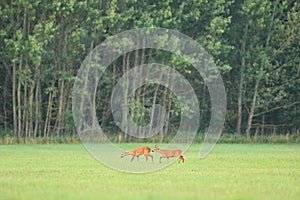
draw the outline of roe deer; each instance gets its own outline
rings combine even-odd
[[[182,155],[180,154],[182,154],[182,150],[176,149],[178,150],[163,150],[158,147],[157,146],[156,144],[155,147],[152,151],[155,152],[157,152],[161,154],[160,161],[161,164],[161,159],[163,158],[167,158],[169,160],[170,157],[177,157],[179,158],[178,163],[180,163],[182,161],[184,164],[184,159]]]
[[[152,158],[152,163],[153,161],[153,157],[151,154],[150,156],[151,148],[147,146],[141,146],[141,147],[134,149],[128,152],[123,152],[121,156],[121,158],[126,157],[124,156],[132,155],[132,157],[130,161],[131,163],[136,156],[137,158],[138,161],[139,156],[144,154],[146,158],[146,161],[148,161],[148,156]]]

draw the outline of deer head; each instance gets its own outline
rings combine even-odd
[[[160,150],[160,149],[155,143],[155,146],[153,150],[152,148],[152,152],[155,152]]]

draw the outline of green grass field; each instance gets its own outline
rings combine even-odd
[[[104,166],[90,155],[85,149],[83,145],[8,145],[0,146],[0,199],[88,199],[176,199],[280,199],[300,199],[300,144],[294,144],[274,145],[254,144],[217,144],[214,150],[205,159],[198,159],[200,145],[194,145],[184,154],[186,162],[182,164],[174,164],[157,172],[144,174],[130,174],[117,171]],[[142,144],[124,144],[124,148],[133,148]],[[141,157],[140,162],[145,162]],[[123,161],[128,163],[128,158]]]

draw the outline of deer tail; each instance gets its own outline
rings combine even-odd
[[[179,162],[181,159],[184,164],[184,159],[182,155],[178,158],[180,159]]]

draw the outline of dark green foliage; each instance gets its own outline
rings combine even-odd
[[[50,3],[46,1],[0,1],[0,132],[1,144],[22,143],[79,143],[72,116],[72,89],[77,71],[84,59],[93,48],[109,37],[126,30],[145,27],[162,27],[176,30],[189,36],[198,42],[213,56],[222,76],[227,91],[227,115],[224,132],[232,133],[221,137],[220,142],[228,143],[263,142],[261,143],[299,142],[300,124],[300,6],[298,2],[285,0],[279,1],[255,0],[237,1],[180,1],[176,0],[158,1],[115,0],[93,1],[63,1],[55,0]],[[97,116],[99,122],[113,142],[145,142],[145,139],[138,139],[123,135],[114,123],[110,108],[110,99],[112,88],[125,71],[137,65],[154,62],[174,67],[178,71],[188,80],[196,92],[201,112],[200,132],[204,132],[210,124],[210,96],[201,76],[183,59],[170,53],[153,49],[147,49],[128,53],[115,60],[105,73],[104,78],[100,80],[96,99]],[[144,125],[149,122],[149,106],[154,100],[165,107],[170,112],[168,128],[146,142],[167,142],[171,140],[179,125],[181,112],[176,97],[166,88],[154,84],[138,89],[129,102],[132,118],[139,124]],[[199,135],[195,142],[200,142],[203,138]]]

